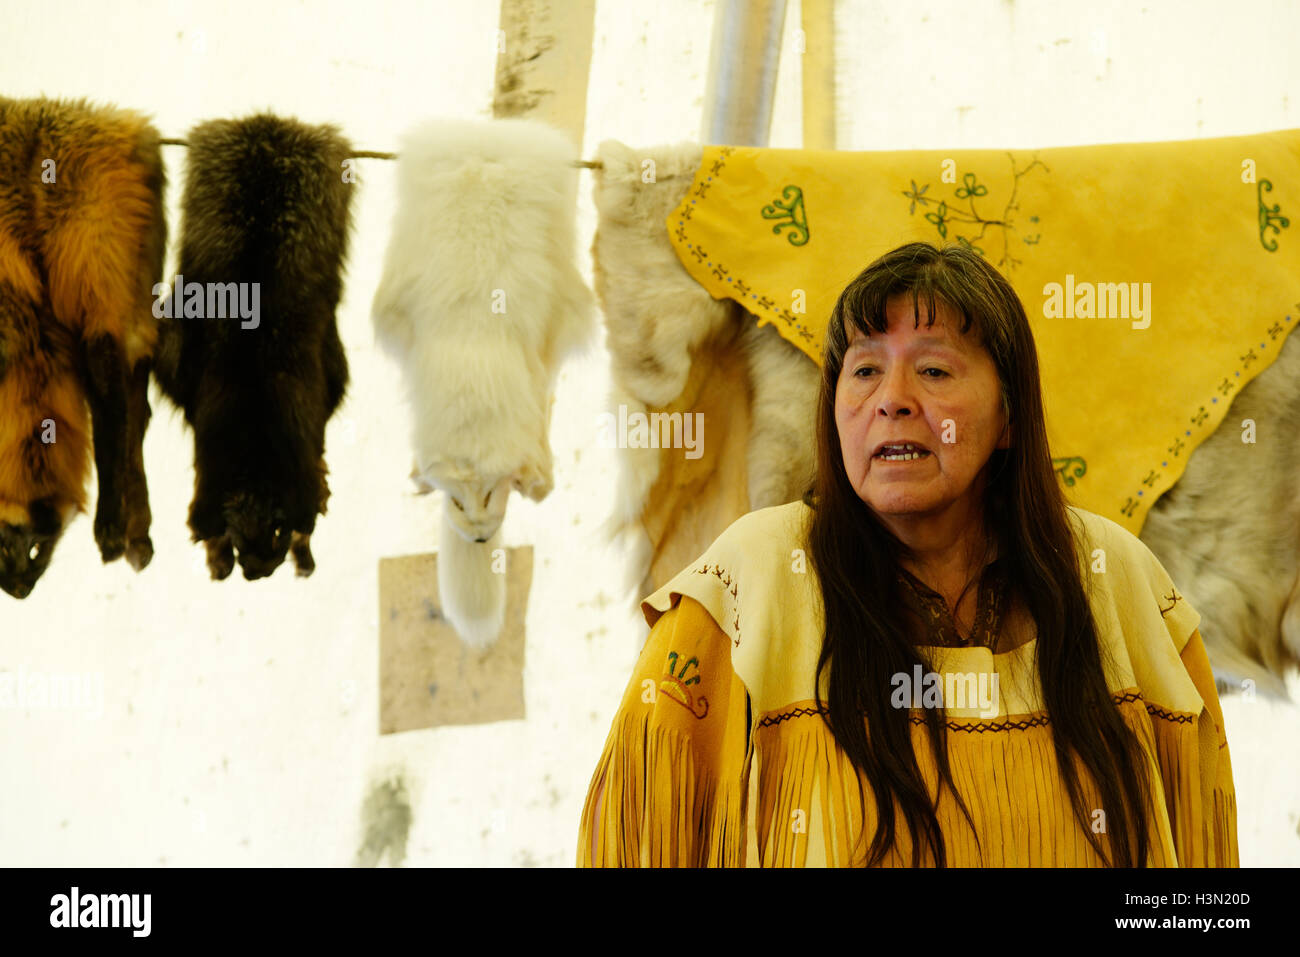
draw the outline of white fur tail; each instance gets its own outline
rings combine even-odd
[[[486,650],[496,642],[503,627],[506,607],[506,574],[493,572],[492,564],[493,551],[501,546],[502,533],[499,528],[486,543],[470,542],[460,535],[452,523],[447,510],[451,505],[448,499],[443,505],[437,566],[439,593],[444,614],[467,646],[479,651]]]

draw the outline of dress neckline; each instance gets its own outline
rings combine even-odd
[[[937,647],[967,649],[984,647],[991,651],[996,647],[1006,606],[1007,582],[1000,556],[986,564],[980,575],[976,614],[969,636],[962,637],[943,597],[906,569],[899,566],[899,577],[903,599],[920,620],[924,628],[926,637],[924,644]]]

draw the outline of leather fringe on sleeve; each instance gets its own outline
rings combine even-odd
[[[730,666],[730,643],[700,604],[685,596],[678,607],[662,616],[653,628],[607,740],[582,815],[577,866],[739,867],[745,864],[749,756],[746,689]],[[593,834],[598,835],[593,857]]]

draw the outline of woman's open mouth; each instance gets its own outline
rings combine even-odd
[[[920,449],[914,446],[886,446],[870,458],[878,462],[917,462],[921,459],[930,458],[930,449]]]

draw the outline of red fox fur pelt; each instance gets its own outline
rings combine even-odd
[[[105,563],[125,555],[138,571],[152,557],[149,504],[142,463],[142,441],[149,414],[146,389],[156,333],[151,289],[161,276],[166,237],[163,198],[165,181],[158,133],[146,118],[134,112],[74,101],[0,99],[0,588],[19,599],[28,596],[45,570],[65,526],[84,507],[92,447],[99,483],[93,533]]]

